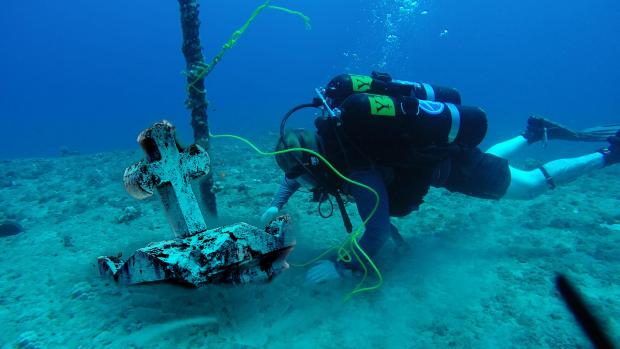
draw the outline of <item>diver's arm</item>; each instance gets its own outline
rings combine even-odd
[[[379,196],[379,204],[375,212],[366,225],[365,231],[359,242],[361,248],[371,258],[377,254],[389,238],[391,233],[391,229],[389,215],[389,209],[387,189],[384,182],[383,178],[379,172],[375,170],[365,170],[351,172],[350,178],[366,185],[378,192]],[[359,213],[362,219],[366,219],[371,213],[376,201],[375,194],[366,189],[358,186],[351,185],[350,191],[355,199]],[[361,256],[359,251],[355,251]]]
[[[279,188],[274,197],[271,203],[270,207],[275,207],[279,210],[281,210],[283,206],[287,203],[291,196],[300,188],[301,184],[294,179],[290,179],[284,176]]]
[[[290,179],[285,176],[281,183],[279,188],[271,202],[270,206],[262,215],[260,219],[261,223],[265,225],[269,223],[273,219],[274,219],[282,208],[288,201],[295,191],[301,187],[300,183],[293,179]]]

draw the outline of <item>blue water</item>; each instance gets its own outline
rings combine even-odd
[[[264,11],[207,80],[210,124],[214,132],[233,132],[250,135],[277,129],[280,116],[293,105],[310,100],[313,88],[324,84],[333,76],[344,71],[367,73],[374,69],[387,71],[397,78],[430,82],[459,88],[466,104],[481,105],[490,116],[489,142],[520,132],[529,113],[539,113],[572,126],[587,126],[618,121],[615,101],[620,92],[618,62],[620,58],[619,31],[620,4],[610,0],[549,2],[529,0],[513,2],[483,0],[463,1],[421,1],[416,9],[402,1],[281,1],[273,3],[305,12],[312,20],[312,30],[306,30],[300,18],[276,11]],[[131,148],[137,133],[152,122],[165,117],[177,125],[185,139],[191,136],[188,113],[184,108],[184,61],[180,51],[181,37],[177,1],[110,1],[91,3],[72,1],[29,1],[7,0],[0,14],[0,113],[3,125],[0,132],[0,158],[58,155],[62,146],[84,153]],[[209,1],[202,6],[202,36],[205,55],[211,58],[261,1]],[[440,38],[441,31],[448,30],[448,35]]]

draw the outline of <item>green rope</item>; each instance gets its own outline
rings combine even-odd
[[[269,6],[269,8],[276,10],[282,11],[292,15],[296,15],[302,18],[302,19],[307,30],[311,30],[310,18],[301,12],[278,6]]]
[[[363,230],[378,208],[380,199],[379,194],[372,188],[362,183],[353,180],[345,176],[339,171],[325,158],[320,154],[310,149],[304,148],[290,148],[273,152],[266,152],[260,149],[250,141],[240,136],[227,134],[217,135],[209,133],[210,138],[230,138],[241,141],[251,147],[254,151],[263,156],[273,156],[293,152],[303,152],[308,153],[318,158],[332,171],[339,177],[348,183],[361,187],[373,193],[375,197],[375,204],[369,215],[362,223],[338,248],[338,261],[352,262],[351,253],[364,270],[364,274],[361,280],[352,291],[345,296],[345,300],[349,300],[353,296],[360,293],[375,290],[381,287],[383,280],[382,274],[372,260],[359,245],[357,241],[362,234]],[[363,287],[367,279],[368,271],[364,261],[368,262],[378,279],[377,283],[371,286]],[[324,256],[336,247],[332,247],[311,261],[297,266],[305,266],[310,264]],[[362,257],[358,256],[358,250]]]
[[[248,20],[246,21],[244,25],[233,33],[231,37],[222,47],[219,53],[215,56],[213,58],[209,64],[202,62],[197,65],[194,69],[199,69],[194,80],[188,84],[187,88],[188,90],[192,88],[196,89],[195,84],[212,72],[215,67],[221,60],[227,51],[236,45],[237,41],[254,21],[257,16],[263,11],[268,8],[285,12],[294,15],[300,16],[304,22],[306,29],[311,29],[310,22],[310,18],[301,12],[282,7],[269,5],[270,0],[267,0],[266,2],[255,9]],[[200,92],[204,92],[199,90],[198,90]]]

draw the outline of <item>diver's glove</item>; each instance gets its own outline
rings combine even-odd
[[[329,260],[319,260],[313,267],[309,269],[306,275],[306,284],[317,284],[333,280],[341,279],[341,275],[335,263]]]
[[[262,214],[261,219],[261,224],[266,225],[270,223],[276,216],[278,214],[279,210],[277,207],[273,206],[271,207],[270,207]]]

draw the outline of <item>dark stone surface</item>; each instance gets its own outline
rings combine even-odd
[[[0,223],[0,237],[4,237],[16,235],[20,233],[24,232],[24,228],[19,224],[17,222],[11,221],[5,221]]]

